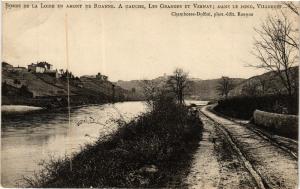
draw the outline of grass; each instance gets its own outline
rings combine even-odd
[[[119,120],[120,127],[118,131],[104,141],[99,139],[95,144],[86,146],[82,151],[70,158],[66,157],[62,159],[52,160],[44,164],[44,169],[34,177],[25,179],[29,187],[130,187],[182,187],[182,178],[189,168],[193,153],[196,149],[201,138],[202,128],[202,122],[198,117],[188,113],[188,108],[174,103],[165,103],[157,106],[151,111],[140,116],[136,119],[127,124]],[[70,168],[70,160],[72,160],[72,171]],[[175,183],[178,186],[171,186]]]

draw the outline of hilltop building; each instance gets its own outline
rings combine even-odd
[[[33,63],[29,65],[28,66],[28,71],[38,73],[43,73],[47,71],[49,71],[53,69],[53,65],[50,64],[46,62],[37,62],[39,63],[34,64],[36,63]]]
[[[60,75],[57,70],[53,70],[53,65],[50,64],[46,62],[38,62],[37,64],[33,63],[29,65],[28,66],[28,70],[29,72],[38,73],[44,73],[54,77],[59,78],[60,76]]]
[[[98,75],[84,75],[79,78],[81,78],[96,79],[104,81],[107,81],[108,80],[108,76],[102,75],[99,71],[99,73],[96,74]]]

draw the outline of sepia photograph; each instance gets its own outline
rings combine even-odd
[[[182,188],[205,189],[298,189],[299,49],[300,1],[121,1],[48,1],[1,1],[1,8],[1,71],[1,187],[6,188]]]

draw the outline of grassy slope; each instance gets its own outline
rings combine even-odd
[[[12,81],[16,79],[22,81],[34,95],[35,96],[45,97],[58,96],[66,96],[68,89],[67,80],[63,79],[57,79],[48,75],[42,74],[34,74],[26,71],[18,72],[10,72],[3,70],[2,73],[2,81],[8,80]],[[110,100],[112,97],[112,83],[108,81],[100,81],[96,79],[84,79],[82,80],[70,80],[69,85],[70,92],[71,98],[75,102],[82,103],[92,101],[89,103],[94,103],[106,101]],[[134,95],[127,91],[119,87],[115,87],[115,94],[116,100],[130,100],[134,99]],[[18,97],[8,96],[3,98],[3,103],[8,104],[23,103],[14,99],[23,97],[16,96]],[[28,100],[27,106],[33,99],[24,99],[23,101],[25,104]]]
[[[59,93],[58,92],[58,91],[62,91],[61,95],[66,95],[67,93],[66,91],[59,88],[50,84],[43,82],[40,78],[33,74],[29,72],[23,71],[25,72],[11,72],[3,71],[2,74],[2,81],[6,79],[10,79],[15,80],[13,79],[23,80],[26,84],[27,85],[29,90],[35,94],[33,95],[40,96],[52,96]]]
[[[229,94],[231,96],[237,96],[242,95],[242,90],[244,86],[250,83],[255,85],[260,86],[260,80],[262,80],[266,81],[266,87],[265,85],[266,91],[266,93],[271,94],[273,94],[279,92],[284,93],[286,92],[281,80],[280,79],[274,72],[267,72],[265,73],[260,75],[254,76],[246,80],[245,80],[235,87]],[[299,81],[298,80],[299,67],[297,66],[293,67],[292,68],[292,77],[295,81]]]

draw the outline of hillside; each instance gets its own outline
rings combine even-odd
[[[195,78],[194,78],[189,81],[187,98],[189,99],[208,100],[213,100],[219,98],[218,94],[216,90],[218,83],[220,79],[203,80]],[[143,96],[143,81],[141,80],[133,80],[131,81],[119,81],[115,83],[117,85],[127,90],[135,90],[135,91],[139,96]],[[152,80],[155,83],[161,85],[167,80],[167,77],[159,77]],[[237,85],[243,81],[244,81],[244,79],[236,78],[231,79],[233,80],[234,85]]]
[[[115,85],[120,87],[126,90],[133,92],[133,95],[134,93],[136,97],[140,98],[144,98],[143,87],[145,84],[144,80],[138,80],[124,81],[120,80],[114,83]],[[151,80],[153,83],[154,84],[159,87],[163,85],[167,80],[167,77],[159,77]]]
[[[189,92],[190,93],[188,96],[193,99],[210,100],[214,100],[219,98],[220,97],[218,92],[216,89],[219,84],[220,80],[221,79],[213,79],[209,80],[206,80],[190,81]],[[231,78],[234,86],[235,86],[244,81],[246,79],[236,78]]]
[[[8,70],[2,69],[2,87],[3,91],[2,98],[2,104],[23,104],[32,105],[32,103],[37,105],[58,107],[56,106],[66,106],[65,102],[68,94],[68,81],[64,78],[57,78],[46,74],[29,72],[25,69],[21,70]],[[69,80],[69,92],[71,104],[76,105],[94,103],[103,103],[111,101],[135,100],[136,99],[132,92],[125,90],[117,86],[114,87],[114,98],[113,95],[113,83],[95,78],[74,78]]]
[[[133,91],[136,95],[141,97],[142,99],[143,95],[143,81],[141,80],[137,80],[125,81],[119,80],[119,81],[114,83],[115,85],[120,87],[124,89],[129,91]]]
[[[273,72],[267,72],[261,75],[254,76],[246,80],[245,80],[235,87],[229,94],[231,96],[238,96],[242,95],[251,96],[255,95],[278,94],[285,94],[286,90],[283,85],[279,77]],[[299,67],[297,66],[291,68],[291,75],[295,90],[298,91],[298,81]]]

